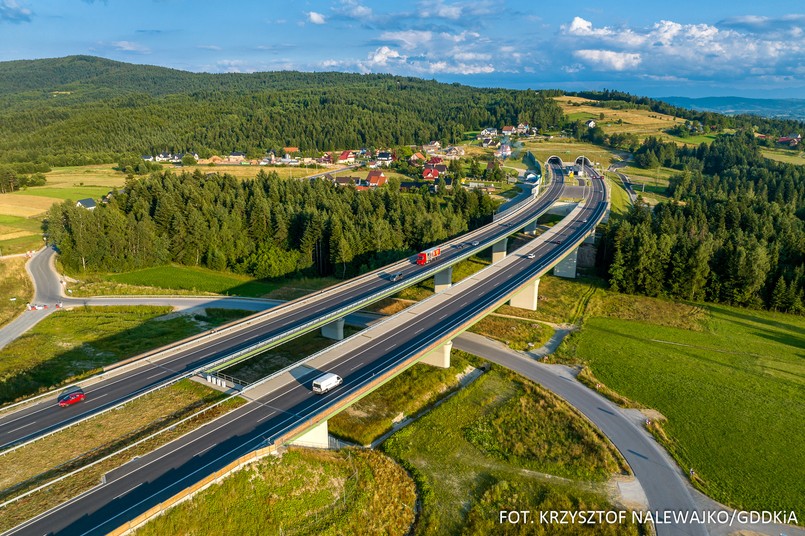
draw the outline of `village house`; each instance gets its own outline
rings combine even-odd
[[[462,157],[465,153],[465,148],[458,146],[450,146],[445,150],[446,157],[450,159],[454,159]]]
[[[438,141],[431,141],[430,143],[422,146],[423,152],[427,154],[433,154],[441,150],[441,143]]]
[[[589,128],[595,128],[596,124],[596,121],[591,119],[584,124]]]
[[[422,178],[427,181],[433,181],[438,179],[440,174],[439,169],[426,167],[422,173]]]
[[[245,153],[241,152],[232,152],[225,158],[225,162],[231,164],[239,164],[243,162],[246,158]]]
[[[788,147],[797,147],[801,141],[802,138],[800,134],[793,133],[787,136],[782,137],[778,138],[777,143],[790,145]]]
[[[422,153],[418,152],[414,154],[408,159],[409,164],[414,165],[416,165],[426,160],[426,158]]]
[[[90,211],[94,210],[97,206],[95,200],[91,198],[87,198],[85,199],[81,199],[76,202],[76,207],[83,208]]]
[[[392,153],[389,151],[381,151],[377,153],[377,157],[376,159],[379,165],[386,166],[390,165],[393,159]]]
[[[353,164],[355,161],[355,156],[354,152],[349,150],[345,150],[340,154],[338,158],[337,163],[342,164]]]
[[[383,172],[379,170],[373,170],[368,173],[366,181],[367,181],[369,187],[378,187],[382,186],[387,183],[387,178]]]
[[[477,139],[481,139],[494,137],[498,135],[498,132],[496,128],[485,128],[478,134]]]
[[[511,146],[507,144],[501,144],[500,148],[494,153],[495,157],[502,158],[506,158],[510,156],[512,152]]]
[[[523,135],[528,134],[528,133],[530,129],[529,125],[524,123],[519,123],[516,128],[517,135],[518,134]]]
[[[515,134],[516,132],[516,127],[512,126],[504,126],[502,129],[502,135],[505,136],[511,136]]]

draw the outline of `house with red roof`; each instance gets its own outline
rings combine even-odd
[[[440,174],[438,169],[432,168],[425,168],[422,173],[422,178],[425,180],[432,180],[434,181],[438,179]]]
[[[426,158],[422,153],[418,152],[414,154],[408,159],[409,163],[413,165],[426,160]]]
[[[354,163],[355,159],[354,151],[346,150],[339,155],[337,163],[345,163],[350,164]]]
[[[378,187],[382,186],[387,183],[387,178],[383,172],[379,170],[371,170],[367,176],[367,180],[369,187]]]

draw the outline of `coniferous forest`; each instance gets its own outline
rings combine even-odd
[[[276,72],[245,74],[219,74],[191,73],[158,67],[126,64],[93,57],[77,56],[64,58],[0,63],[0,162],[43,162],[53,166],[116,162],[121,155],[156,154],[160,152],[197,152],[201,157],[239,151],[254,159],[273,149],[279,154],[284,146],[294,146],[309,154],[327,150],[420,144],[435,140],[450,143],[460,140],[465,131],[524,122],[539,128],[559,127],[563,118],[560,106],[540,92],[474,88],[400,76],[335,73]]]
[[[659,204],[652,210],[645,205],[634,207],[625,219],[610,226],[607,246],[602,249],[612,287],[620,291],[693,300],[701,300],[803,313],[805,279],[805,167],[764,159],[753,135],[747,131],[733,135],[721,135],[710,145],[686,148],[648,138],[638,153],[649,153],[666,165],[678,167],[682,171],[671,180],[669,191],[674,201]]]
[[[203,174],[197,170],[194,174],[165,172],[127,183],[125,192],[114,196],[110,203],[90,212],[67,203],[52,206],[45,222],[50,238],[59,248],[64,265],[76,271],[122,271],[173,262],[204,266],[217,270],[227,269],[263,278],[297,273],[351,275],[390,263],[423,247],[489,222],[496,206],[488,195],[459,188],[452,196],[401,194],[393,186],[360,192],[355,189],[339,187],[325,180],[303,181],[279,178],[276,174],[260,171],[254,180],[243,181],[226,174]]]

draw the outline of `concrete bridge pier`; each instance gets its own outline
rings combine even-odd
[[[525,226],[524,231],[527,234],[534,235],[536,234],[537,226],[537,222],[535,219],[534,221],[530,223]]]
[[[554,275],[559,277],[568,278],[576,278],[577,273],[576,270],[578,247],[576,247],[554,267]]]
[[[422,363],[441,368],[450,368],[450,360],[451,350],[453,345],[452,341],[447,341],[442,345],[424,356],[419,362]]]
[[[535,311],[538,306],[538,290],[540,279],[536,278],[533,282],[529,282],[524,285],[519,292],[512,297],[509,302],[512,307]]]
[[[507,252],[507,238],[503,238],[503,239],[496,243],[492,247],[492,263],[496,263],[506,258]]]
[[[301,435],[290,442],[290,444],[307,447],[325,449],[329,448],[328,421],[325,420]]]
[[[328,338],[339,341],[344,339],[344,328],[345,320],[343,317],[321,327],[321,332],[322,336]]]
[[[449,289],[452,285],[452,275],[453,267],[452,265],[435,274],[434,279],[434,289],[436,293]]]

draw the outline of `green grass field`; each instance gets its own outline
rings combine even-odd
[[[62,200],[70,200],[75,201],[85,198],[92,198],[99,202],[101,198],[109,192],[110,188],[102,186],[91,186],[49,187],[44,186],[42,187],[32,187],[14,193],[13,195],[22,195],[52,198],[57,201]]]
[[[627,213],[631,205],[629,197],[620,180],[615,180],[609,177],[607,179],[611,194],[611,216],[616,217],[622,217]]]
[[[672,135],[666,133],[669,140],[679,143],[690,145],[699,145],[703,143],[708,144],[712,142],[716,138],[717,134],[701,134],[693,136],[683,137],[685,138]]]
[[[355,443],[363,445],[368,445],[392,429],[393,425],[405,418],[415,415],[439,400],[459,385],[458,375],[464,372],[469,367],[479,363],[478,359],[454,349],[451,355],[451,368],[443,369],[424,364],[416,364],[408,369],[329,420],[329,429],[331,433]]]
[[[366,450],[322,451],[293,448],[280,458],[269,457],[250,465],[151,521],[136,532],[137,536],[176,534],[203,534],[211,536],[239,534],[307,534],[314,535],[367,534],[407,535],[414,520],[414,508],[417,498],[414,483],[404,470],[383,454]]]
[[[152,287],[235,295],[257,297],[264,295],[275,289],[278,285],[244,276],[228,273],[218,272],[204,268],[175,265],[167,265],[118,274],[110,274],[103,277],[108,280],[116,283],[144,287]]]
[[[104,366],[186,337],[232,320],[232,313],[203,317],[178,316],[170,319],[157,318],[172,311],[170,307],[81,307],[57,312],[41,322],[0,351],[0,404],[89,376]]]
[[[761,151],[763,156],[769,159],[792,164],[805,165],[805,152],[781,149],[775,149],[763,148]]]
[[[594,375],[609,387],[632,400],[661,412],[668,420],[663,425],[667,446],[683,468],[695,468],[700,489],[717,500],[742,509],[795,510],[801,520],[805,517],[805,435],[802,418],[805,413],[805,318],[712,305],[698,306],[641,298],[642,306],[628,307],[631,296],[612,295],[590,305],[590,315],[581,332],[569,338],[559,354],[588,363]],[[654,309],[653,317],[644,315]]]
[[[42,237],[41,222],[35,218],[31,218],[4,214],[0,214],[0,256],[5,255],[21,253],[32,250],[38,249],[43,245]]]
[[[419,487],[422,509],[414,534],[553,534],[558,527],[507,527],[499,525],[499,510],[522,508],[534,511],[581,504],[586,508],[606,508],[607,500],[597,493],[582,490],[573,482],[562,485],[544,474],[550,472],[584,480],[586,489],[603,490],[602,485],[593,484],[622,469],[616,453],[594,428],[556,397],[504,370],[494,368],[425,416],[396,433],[384,443],[383,449],[411,471]],[[637,534],[636,527],[609,527],[599,526],[584,527],[583,534]],[[562,534],[577,534],[569,528]]]

